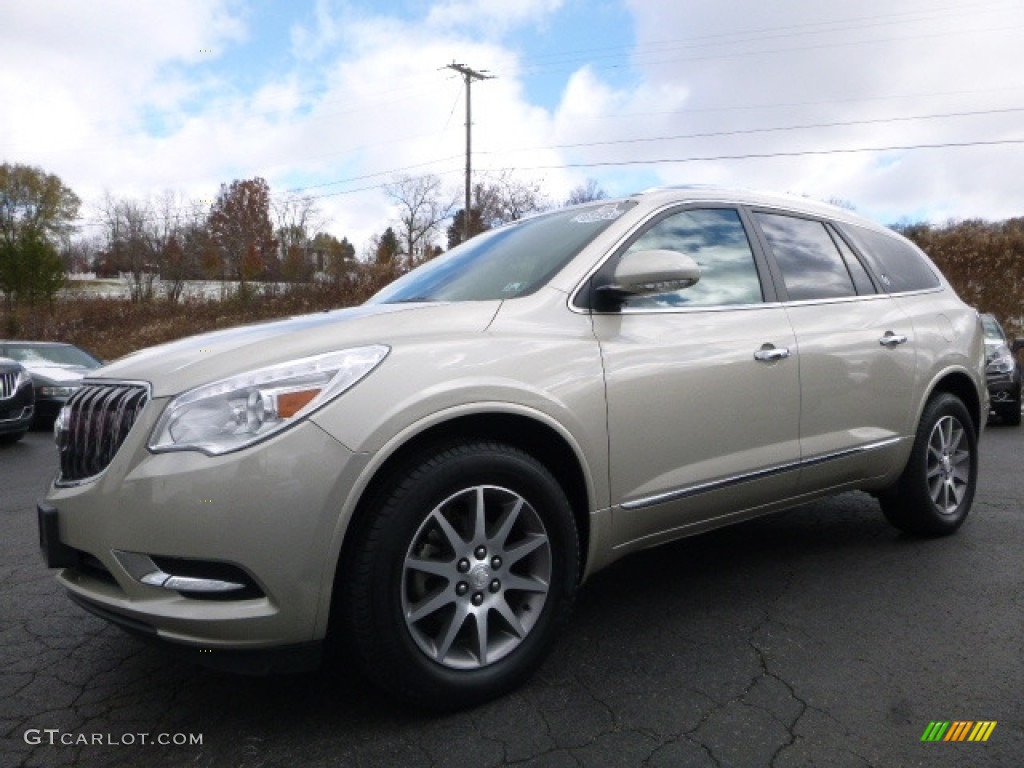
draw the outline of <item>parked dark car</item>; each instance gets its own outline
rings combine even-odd
[[[986,376],[991,408],[1004,423],[1016,426],[1021,424],[1021,405],[1022,371],[1003,329],[994,316],[990,314],[982,314],[982,320],[986,353]]]
[[[13,443],[21,439],[32,425],[34,412],[34,396],[31,378],[23,366],[16,361],[0,357],[0,443]]]
[[[50,427],[67,400],[81,385],[82,380],[88,372],[101,366],[102,362],[86,351],[72,344],[55,342],[19,341],[0,341],[0,356],[19,362],[29,374],[35,391],[35,426]]]

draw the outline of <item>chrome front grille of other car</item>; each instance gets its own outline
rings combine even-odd
[[[16,393],[16,387],[18,376],[18,372],[5,372],[0,374],[0,399],[8,399]]]

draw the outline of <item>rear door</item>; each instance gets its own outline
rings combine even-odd
[[[867,271],[836,229],[828,222],[786,213],[760,210],[752,213],[781,284],[777,287],[798,340],[801,395],[800,437],[803,466],[800,484],[801,493],[840,486],[885,473],[898,451],[898,440],[905,435],[914,391],[915,351],[913,327],[905,312],[885,293],[879,291]]]

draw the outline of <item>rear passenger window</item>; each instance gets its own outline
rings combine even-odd
[[[763,302],[762,290],[751,247],[738,213],[735,209],[691,209],[672,214],[659,220],[633,241],[625,252],[662,249],[678,251],[691,256],[702,269],[699,282],[687,289],[650,296],[634,296],[625,300],[623,308],[672,308],[753,304]]]
[[[828,231],[822,222],[779,214],[755,213],[756,218],[780,268],[789,300],[805,300],[849,297],[857,294],[851,275],[842,256]]]
[[[843,224],[841,228],[844,234],[848,236],[864,257],[869,266],[875,273],[882,285],[883,290],[890,292],[901,292],[932,289],[940,285],[939,279],[927,262],[913,246],[903,240],[858,226]]]

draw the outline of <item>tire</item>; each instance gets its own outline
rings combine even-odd
[[[939,536],[953,534],[963,524],[971,507],[976,487],[978,462],[977,437],[968,411],[959,398],[947,393],[939,393],[928,402],[922,415],[908,462],[900,478],[893,487],[878,496],[884,514],[893,525],[910,534],[925,536]]]
[[[1019,426],[1021,423],[1021,403],[1018,399],[1012,406],[1005,408],[1000,408],[997,413],[1003,423],[1009,426]]]
[[[14,444],[21,440],[25,435],[28,430],[19,432],[0,435],[0,444]]]
[[[338,584],[345,631],[364,674],[382,688],[407,703],[432,710],[449,710],[472,706],[505,693],[524,682],[544,659],[569,613],[578,579],[580,557],[577,532],[571,508],[560,485],[546,468],[528,454],[505,444],[466,440],[421,453],[371,497],[344,562]]]

